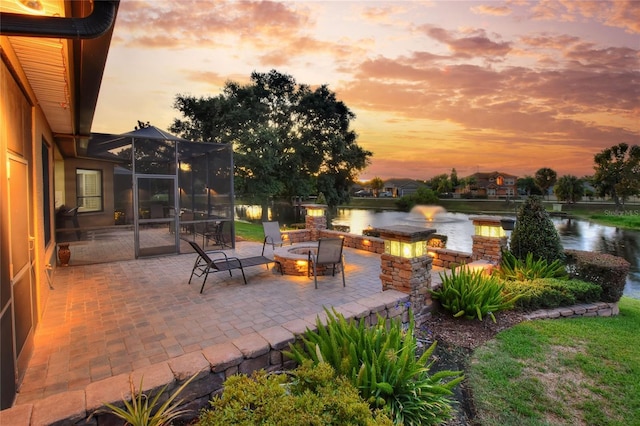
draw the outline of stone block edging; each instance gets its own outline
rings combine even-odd
[[[138,387],[143,377],[143,393],[155,393],[167,385],[166,395],[170,394],[192,376],[197,375],[178,397],[184,401],[184,408],[188,408],[196,416],[198,411],[209,406],[208,401],[216,394],[222,391],[224,380],[235,373],[249,374],[255,370],[275,371],[294,368],[296,363],[281,354],[308,329],[316,330],[316,317],[325,323],[326,312],[290,321],[280,326],[272,327],[163,362],[89,384],[85,389],[58,393],[32,403],[22,404],[0,411],[0,423],[10,425],[67,425],[78,424],[98,426],[105,424],[114,424],[115,417],[110,413],[93,414],[106,403],[122,406],[122,397],[131,397],[129,379]],[[378,315],[384,318],[400,318],[404,322],[408,321],[406,302],[410,300],[408,295],[392,289],[334,308],[348,319],[364,320],[367,325],[377,324]]]
[[[596,303],[581,304],[565,307],[560,307],[552,309],[543,309],[534,311],[526,315],[526,319],[530,320],[545,319],[571,318],[584,317],[607,317],[619,315],[619,307],[618,302],[613,303],[603,302],[594,302]]]

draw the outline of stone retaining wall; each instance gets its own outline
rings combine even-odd
[[[352,248],[364,251],[380,254],[384,253],[384,241],[380,238],[353,234],[346,232],[336,231],[325,229],[320,229],[318,233],[319,238],[335,238],[340,237],[344,239],[344,247]],[[282,234],[287,236],[286,238],[293,243],[299,243],[313,241],[311,231],[307,229],[295,230],[283,231]]]
[[[282,231],[281,233],[283,236],[283,240],[288,240],[295,244],[296,243],[312,241],[311,238],[311,231],[308,229],[301,229],[299,230],[294,230]]]
[[[440,248],[428,247],[428,253],[433,257],[433,265],[436,266],[450,269],[455,266],[471,263],[473,261],[471,253],[464,252]]]
[[[594,302],[596,303],[582,304],[567,307],[563,307],[547,310],[538,310],[530,313],[525,317],[530,320],[543,319],[572,318],[579,317],[604,317],[615,316],[619,314],[619,309],[618,302],[613,303],[603,302]]]
[[[344,247],[352,248],[364,251],[380,254],[384,253],[384,241],[380,238],[353,234],[344,232],[329,230],[320,230],[320,238],[333,238],[340,237],[344,239]]]
[[[1,424],[14,426],[43,425],[91,425],[96,426],[122,424],[112,414],[104,413],[90,416],[106,402],[121,405],[123,395],[130,395],[130,380],[138,387],[142,377],[144,394],[154,393],[168,385],[166,396],[170,394],[192,376],[198,375],[178,397],[187,403],[182,407],[191,410],[192,417],[196,417],[200,409],[209,407],[208,401],[222,390],[224,381],[230,376],[238,373],[249,374],[256,370],[276,371],[295,367],[295,362],[286,358],[281,351],[289,349],[289,345],[308,329],[316,330],[316,317],[326,322],[326,314],[313,315],[273,327],[167,361],[89,384],[84,390],[59,393],[33,403],[17,405],[1,412]],[[360,300],[336,307],[336,311],[342,314],[345,318],[364,319],[367,325],[376,324],[379,315],[384,318],[400,318],[404,323],[408,323],[408,313],[405,305],[410,296],[391,289]]]

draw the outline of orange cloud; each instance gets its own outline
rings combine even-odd
[[[498,16],[506,16],[511,14],[512,10],[507,6],[482,5],[481,5],[477,5],[479,6],[474,6],[470,8],[471,11],[477,14],[489,15]]]

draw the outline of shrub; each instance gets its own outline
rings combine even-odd
[[[402,325],[398,319],[386,320],[379,316],[376,325],[367,327],[364,321],[346,321],[342,315],[326,310],[327,316],[326,326],[317,320],[317,332],[308,329],[302,337],[302,347],[291,346],[291,351],[284,353],[299,363],[309,359],[316,363],[326,362],[333,366],[338,374],[346,376],[359,390],[361,395],[373,409],[385,409],[396,424],[416,425],[439,424],[451,417],[451,402],[449,398],[452,388],[462,381],[461,372],[443,371],[430,376],[428,360],[435,348],[435,343],[418,359],[416,353],[417,343],[413,334],[414,326],[412,317],[408,329],[404,330]]]
[[[199,418],[199,425],[206,426],[240,425],[251,426],[259,424],[281,425],[286,426],[335,424],[382,425],[393,425],[392,421],[382,412],[371,413],[368,403],[363,401],[351,383],[345,377],[336,377],[333,368],[324,362],[314,366],[308,362],[287,374],[270,374],[263,371],[255,371],[251,377],[244,375],[233,375],[226,380],[223,392],[211,401],[211,409],[202,411]]]
[[[565,266],[563,262],[559,260],[555,260],[550,263],[545,259],[534,259],[533,254],[529,252],[524,260],[518,259],[510,251],[503,251],[501,263],[499,268],[494,274],[503,279],[521,281],[531,280],[539,278],[568,278],[568,274]]]
[[[442,306],[456,317],[464,317],[468,319],[477,318],[481,320],[488,315],[495,322],[494,312],[512,308],[518,297],[504,291],[504,285],[497,277],[484,274],[483,270],[471,270],[465,266],[452,269],[448,274],[440,274],[442,281],[442,288],[431,292],[434,298],[438,300]]]
[[[315,201],[318,204],[327,204],[327,201],[325,196],[323,192],[319,192],[317,197]]]
[[[505,282],[505,288],[512,293],[516,293],[521,295],[517,302],[517,306],[529,310],[554,308],[564,306],[569,306],[579,303],[588,303],[600,300],[601,290],[598,285],[578,280],[567,280],[552,278],[541,278],[530,281],[509,281]]]
[[[626,284],[626,279],[630,266],[629,262],[620,257],[607,254],[575,250],[566,250],[568,268],[570,276],[589,282],[597,284],[602,288],[602,293],[601,300],[607,302],[618,302],[622,295]]]
[[[518,212],[514,229],[511,236],[510,243],[510,250],[513,255],[522,260],[530,252],[535,259],[545,259],[550,263],[556,260],[564,261],[564,254],[559,235],[548,213],[544,208],[541,197],[536,196],[530,196],[525,201]]]

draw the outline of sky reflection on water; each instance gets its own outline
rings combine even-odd
[[[560,235],[564,248],[607,253],[622,257],[631,262],[631,269],[628,276],[624,294],[628,296],[640,299],[640,233],[596,224],[586,221],[562,218],[553,218],[554,223]],[[335,225],[345,225],[350,227],[350,231],[355,234],[361,234],[363,229],[370,227],[377,227],[395,225],[405,225],[422,226],[436,229],[437,233],[448,236],[447,248],[458,251],[471,252],[472,242],[471,237],[475,231],[469,215],[460,213],[445,213],[436,215],[434,221],[429,221],[419,214],[394,211],[380,211],[360,209],[338,209],[337,214],[331,222]]]

